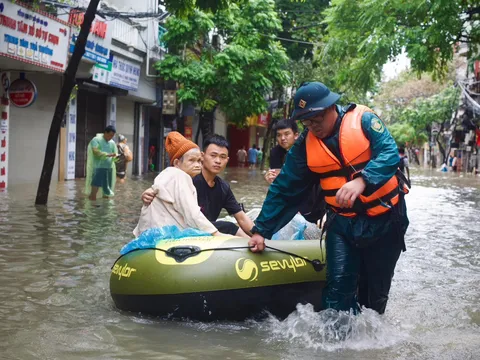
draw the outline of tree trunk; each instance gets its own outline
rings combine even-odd
[[[453,125],[450,121],[450,137],[448,141],[446,153],[446,158],[448,159],[449,156],[451,151],[451,145],[453,138],[454,131],[456,127],[457,122],[458,108],[458,106],[455,111],[455,113],[453,117]]]
[[[409,148],[409,153],[412,154],[413,159],[414,157],[414,162],[418,165],[420,166],[420,162],[418,158],[417,154],[414,148]]]
[[[195,136],[195,140],[194,140],[197,145],[199,141],[199,137],[201,132],[201,128],[200,123],[197,127],[196,135]]]
[[[445,121],[442,123],[438,133],[435,139],[439,147],[442,157],[442,164],[445,163],[446,163],[446,153],[445,148],[441,142],[440,141],[440,134],[442,134],[444,129]]]
[[[260,166],[260,170],[263,171],[265,167],[265,163],[267,155],[270,151],[271,140],[270,140],[274,124],[277,122],[272,118],[268,126],[267,131],[265,136],[264,147],[264,151],[262,161]]]
[[[175,123],[174,131],[176,131],[182,134],[183,135],[185,135],[185,122],[184,117],[180,115],[180,113],[176,116],[174,121]]]
[[[199,127],[201,131],[202,137],[202,142],[208,137],[213,134],[214,126],[213,122],[214,116],[214,111],[202,111],[200,112],[199,121]],[[198,139],[195,140],[198,141]]]
[[[36,205],[46,205],[47,203],[53,169],[55,161],[58,139],[61,125],[70,96],[72,90],[75,84],[75,78],[78,67],[85,52],[85,47],[92,23],[95,17],[96,11],[100,0],[91,0],[85,13],[84,20],[81,26],[81,29],[76,42],[74,50],[64,74],[64,82],[56,106],[48,136],[43,166],[40,179],[35,202]]]

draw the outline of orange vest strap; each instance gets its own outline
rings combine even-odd
[[[350,167],[345,167],[338,170],[335,170],[324,173],[318,174],[321,179],[332,177],[346,177],[350,178],[351,176],[352,175],[362,170],[368,163],[368,161],[362,163],[356,164],[354,168]]]
[[[391,200],[395,198],[399,193],[398,188],[384,196],[376,199],[367,203],[362,202],[358,197],[354,203],[352,208],[340,208],[330,205],[330,206],[334,208],[335,212],[342,213],[351,213],[353,212],[357,214],[362,214],[367,213],[367,210],[374,208],[378,206],[383,206],[387,208],[387,206]]]

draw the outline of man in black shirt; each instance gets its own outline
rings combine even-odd
[[[265,180],[270,184],[275,180],[284,164],[287,153],[294,144],[299,135],[298,131],[298,127],[295,121],[287,119],[278,121],[273,130],[276,130],[277,145],[271,149],[269,163],[270,161],[270,168],[265,175]],[[322,196],[320,187],[317,182],[308,197],[303,203],[299,210],[306,220],[313,223],[317,223],[317,221],[322,219],[326,210],[325,203]]]
[[[230,188],[229,184],[218,176],[225,168],[228,162],[229,143],[223,136],[217,135],[213,135],[205,140],[203,144],[203,163],[202,172],[192,179],[197,192],[197,200],[202,212],[214,225],[220,232],[233,235],[245,237],[251,236],[250,231],[254,225],[252,220],[246,215],[236,200]],[[234,216],[239,226],[227,221],[216,221],[222,209],[227,210],[228,214]],[[148,206],[153,201],[155,194],[152,189],[147,189],[142,195],[143,203]]]
[[[283,166],[287,152],[293,146],[299,135],[296,122],[285,119],[278,121],[274,128],[276,132],[277,145],[272,148],[270,152],[270,159],[269,157],[270,168],[265,175],[265,180],[270,184],[274,181]]]

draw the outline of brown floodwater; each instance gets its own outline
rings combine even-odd
[[[345,342],[329,337],[326,312],[315,313],[309,305],[301,306],[284,321],[271,318],[260,321],[206,323],[186,321],[168,321],[119,312],[115,307],[109,293],[110,267],[119,254],[120,248],[132,238],[131,232],[137,221],[141,206],[140,193],[152,183],[153,175],[131,179],[124,185],[118,185],[115,199],[89,202],[82,193],[84,181],[78,180],[52,186],[48,207],[34,207],[36,184],[15,186],[0,194],[0,359],[294,359],[480,359],[480,177],[416,171],[413,175],[413,187],[407,201],[411,223],[406,240],[408,250],[400,258],[393,282],[386,314],[381,316],[369,310],[358,316],[342,314],[353,330]],[[245,205],[246,210],[260,207],[267,189],[259,170],[231,169],[224,176],[230,183],[238,201]]]

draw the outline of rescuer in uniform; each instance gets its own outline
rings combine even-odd
[[[318,82],[303,83],[295,95],[292,118],[302,122],[306,129],[288,153],[282,170],[270,187],[261,212],[252,230],[253,235],[249,243],[253,252],[263,251],[266,237],[268,239],[294,217],[302,201],[316,183],[320,183],[327,207],[326,236],[327,284],[323,292],[322,307],[359,312],[361,305],[384,314],[396,264],[401,252],[405,250],[404,235],[408,225],[404,195],[408,191],[397,171],[400,158],[395,142],[383,123],[373,111],[365,106],[353,104],[343,107],[335,104],[341,96],[331,91],[323,84]]]

